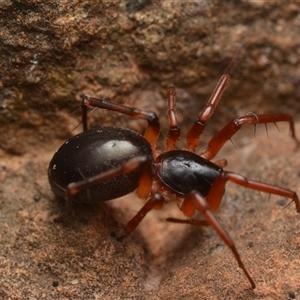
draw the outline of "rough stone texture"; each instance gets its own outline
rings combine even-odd
[[[279,197],[263,195],[230,184],[217,215],[234,240],[245,264],[258,286],[252,291],[230,252],[211,228],[194,228],[165,222],[165,217],[181,215],[179,211],[172,203],[160,211],[151,212],[127,241],[119,243],[111,233],[120,233],[122,227],[141,205],[134,194],[110,203],[90,206],[75,205],[75,215],[63,224],[56,224],[52,221],[65,207],[55,200],[47,181],[47,166],[53,154],[62,142],[80,130],[73,130],[80,122],[80,94],[84,93],[157,112],[162,122],[162,132],[166,133],[165,88],[172,82],[177,88],[177,113],[182,126],[182,145],[186,130],[205,104],[217,81],[239,48],[240,53],[233,71],[230,84],[203,136],[201,148],[207,139],[231,119],[249,112],[291,112],[297,123],[297,133],[299,137],[300,89],[299,47],[300,5],[295,3],[245,1],[241,2],[213,2],[129,1],[6,1],[0,1],[0,200],[1,238],[0,261],[0,299],[271,299],[291,299],[299,297],[300,245],[299,218],[292,204],[282,211],[281,206],[289,203]],[[253,178],[287,187],[299,193],[299,150],[294,151],[295,143],[288,135],[287,124],[281,124],[279,132],[270,124],[267,139],[264,126],[260,126],[253,141],[253,128],[243,129],[234,139],[235,148],[229,142],[220,156],[229,159],[228,168]],[[125,126],[140,132],[145,128],[145,123],[107,112],[95,111],[89,115],[91,125],[110,124]]]

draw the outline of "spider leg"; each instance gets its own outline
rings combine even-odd
[[[80,192],[98,184],[102,182],[110,179],[120,175],[128,173],[134,170],[138,167],[143,164],[147,164],[149,161],[149,157],[141,155],[133,158],[124,163],[123,165],[110,170],[100,174],[98,174],[92,177],[86,178],[80,181],[70,183],[67,187],[66,192],[66,200],[67,212],[63,215],[55,219],[56,222],[60,222],[62,221],[73,213],[72,207],[73,197]],[[142,176],[141,180],[143,180],[143,174]],[[146,173],[144,172],[142,171],[142,174]]]
[[[175,111],[176,107],[176,97],[175,99],[176,94],[175,89],[173,86],[169,86],[167,90],[167,96],[168,110],[169,126],[169,130],[166,139],[166,151],[172,150],[176,149],[176,142],[178,141],[180,134],[180,129],[178,124],[176,115]]]
[[[228,163],[226,159],[219,159],[219,160],[212,162],[222,168],[226,167]]]
[[[230,74],[236,59],[236,55],[232,60],[230,64],[227,68],[223,75],[222,75],[206,105],[202,110],[199,115],[197,119],[192,126],[187,134],[186,141],[187,139],[187,150],[194,152],[199,142],[199,138],[205,127],[206,123],[210,118],[214,112],[229,82],[230,78]]]
[[[205,198],[200,195],[197,191],[193,191],[187,195],[186,200],[192,202],[195,207],[205,218],[208,224],[213,227],[213,228],[224,242],[231,250],[237,261],[240,268],[241,268],[248,279],[253,289],[256,287],[254,282],[244,265],[232,239],[228,233],[223,227],[218,220],[213,214]],[[193,224],[194,220],[190,223]]]
[[[155,208],[160,208],[165,204],[163,196],[162,196],[158,193],[153,193],[155,194],[151,195],[144,205],[139,211],[127,224],[125,228],[125,233],[118,240],[122,240],[128,236],[138,225],[143,219],[149,211]]]
[[[192,219],[183,219],[171,218],[167,218],[166,221],[171,222],[185,224],[187,224],[199,226],[206,226],[210,225],[208,221],[204,220]]]
[[[199,155],[208,160],[213,159],[226,142],[227,140],[231,139],[234,134],[245,124],[250,125],[265,124],[269,123],[284,122],[289,122],[290,130],[292,138],[297,142],[297,146],[299,145],[299,141],[297,139],[295,135],[295,131],[294,122],[291,116],[288,114],[279,113],[281,114],[263,114],[259,115],[253,114],[249,114],[233,120],[230,122],[222,129],[209,141],[208,146],[204,152]]]
[[[160,131],[160,127],[159,122],[157,115],[153,112],[131,107],[118,104],[107,101],[103,99],[97,99],[92,97],[84,96],[81,106],[82,108],[82,119],[83,127],[84,131],[87,130],[87,109],[90,107],[96,107],[104,109],[121,113],[130,116],[134,118],[147,120],[148,124],[144,137],[150,144],[153,150],[154,149],[159,136]]]
[[[300,213],[300,204],[299,199],[296,193],[296,192],[290,190],[285,188],[275,186],[275,185],[253,180],[250,180],[243,176],[239,174],[231,172],[225,171],[223,171],[220,175],[219,177],[222,182],[223,180],[223,184],[224,184],[228,181],[230,181],[242,186],[255,190],[272,194],[288,198],[292,200],[295,204],[297,213]]]

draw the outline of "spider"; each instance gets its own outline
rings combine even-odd
[[[166,138],[166,146],[164,151],[160,151],[155,147],[160,133],[160,127],[157,115],[153,112],[118,104],[84,95],[81,106],[82,116],[83,132],[73,137],[63,144],[55,154],[50,163],[48,171],[49,182],[55,195],[66,199],[67,212],[55,220],[60,222],[72,214],[72,202],[79,202],[89,203],[114,199],[125,195],[135,190],[139,198],[146,200],[144,205],[127,224],[121,238],[125,237],[135,229],[149,211],[153,209],[159,209],[172,200],[173,194],[179,208],[188,219],[179,219],[169,218],[167,221],[197,225],[210,225],[231,250],[236,260],[253,288],[255,288],[255,283],[243,263],[231,237],[223,227],[213,213],[219,206],[225,191],[225,185],[229,181],[248,188],[289,198],[296,204],[296,212],[300,213],[300,203],[297,195],[294,191],[263,182],[248,179],[242,175],[224,170],[228,162],[224,159],[212,162],[215,156],[227,141],[244,125],[252,125],[282,122],[288,122],[292,138],[298,143],[295,133],[293,118],[289,115],[284,113],[272,114],[249,114],[232,120],[209,141],[206,149],[200,154],[195,153],[199,138],[220,100],[229,82],[234,60],[230,64],[220,79],[207,103],[188,132],[186,138],[186,147],[182,150],[176,149],[176,143],[180,136],[180,130],[175,112],[175,89],[172,85],[167,88],[167,100],[169,128]],[[143,136],[129,129],[112,126],[88,129],[87,120],[88,109],[96,107],[120,113],[138,119],[143,119],[147,121],[148,125]],[[192,219],[196,209],[204,216],[205,220]]]

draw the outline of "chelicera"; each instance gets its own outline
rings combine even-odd
[[[72,202],[84,202],[88,203],[111,200],[137,190],[137,196],[146,201],[142,208],[128,223],[125,228],[123,238],[131,233],[138,225],[150,210],[161,208],[175,197],[178,207],[188,219],[168,219],[168,221],[198,225],[210,225],[231,250],[237,261],[253,288],[255,284],[243,263],[231,237],[212,213],[218,209],[225,190],[225,185],[229,181],[248,188],[292,199],[296,206],[296,211],[300,213],[300,205],[298,197],[294,191],[263,182],[248,179],[242,175],[223,170],[227,163],[225,159],[212,162],[215,156],[227,141],[244,125],[252,125],[282,122],[288,122],[292,138],[298,143],[295,134],[294,123],[291,116],[283,113],[273,114],[249,114],[232,120],[209,141],[206,149],[199,154],[195,152],[201,134],[219,102],[224,91],[229,82],[233,61],[221,77],[207,104],[200,113],[186,136],[186,147],[182,151],[175,148],[180,135],[180,130],[175,112],[175,88],[171,85],[167,90],[167,99],[169,126],[169,130],[166,137],[166,146],[164,151],[159,151],[156,146],[160,131],[159,119],[155,113],[137,108],[130,107],[91,97],[84,96],[82,102],[82,114],[83,132],[73,137],[63,144],[55,154],[50,163],[48,171],[49,182],[54,193],[58,196],[66,199],[67,212],[56,220],[60,221],[72,214]],[[147,121],[148,125],[143,136],[131,130],[112,126],[108,127],[101,127],[88,130],[87,121],[87,109],[96,107],[120,113],[138,119],[143,119]],[[205,220],[192,219],[196,209],[204,216]]]

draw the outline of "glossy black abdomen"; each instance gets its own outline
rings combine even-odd
[[[190,191],[196,190],[205,197],[207,196],[215,179],[217,178],[222,170],[222,168],[192,152],[181,150],[172,150],[162,154],[157,158],[158,168],[157,172],[158,176],[162,182],[176,193],[182,195],[187,195]]]
[[[152,160],[152,152],[150,144],[140,135],[133,131],[126,129],[115,127],[102,127],[88,130],[73,137],[63,144],[55,154],[50,163],[48,171],[48,176],[49,182],[54,193],[58,196],[66,198],[66,188],[69,183],[76,182],[102,173],[122,165],[131,158],[140,155],[147,155]],[[73,197],[75,202],[89,202],[104,201],[120,197],[134,191],[138,186],[139,180],[141,173],[141,168],[138,168],[132,172],[118,176],[93,187],[86,189]]]

